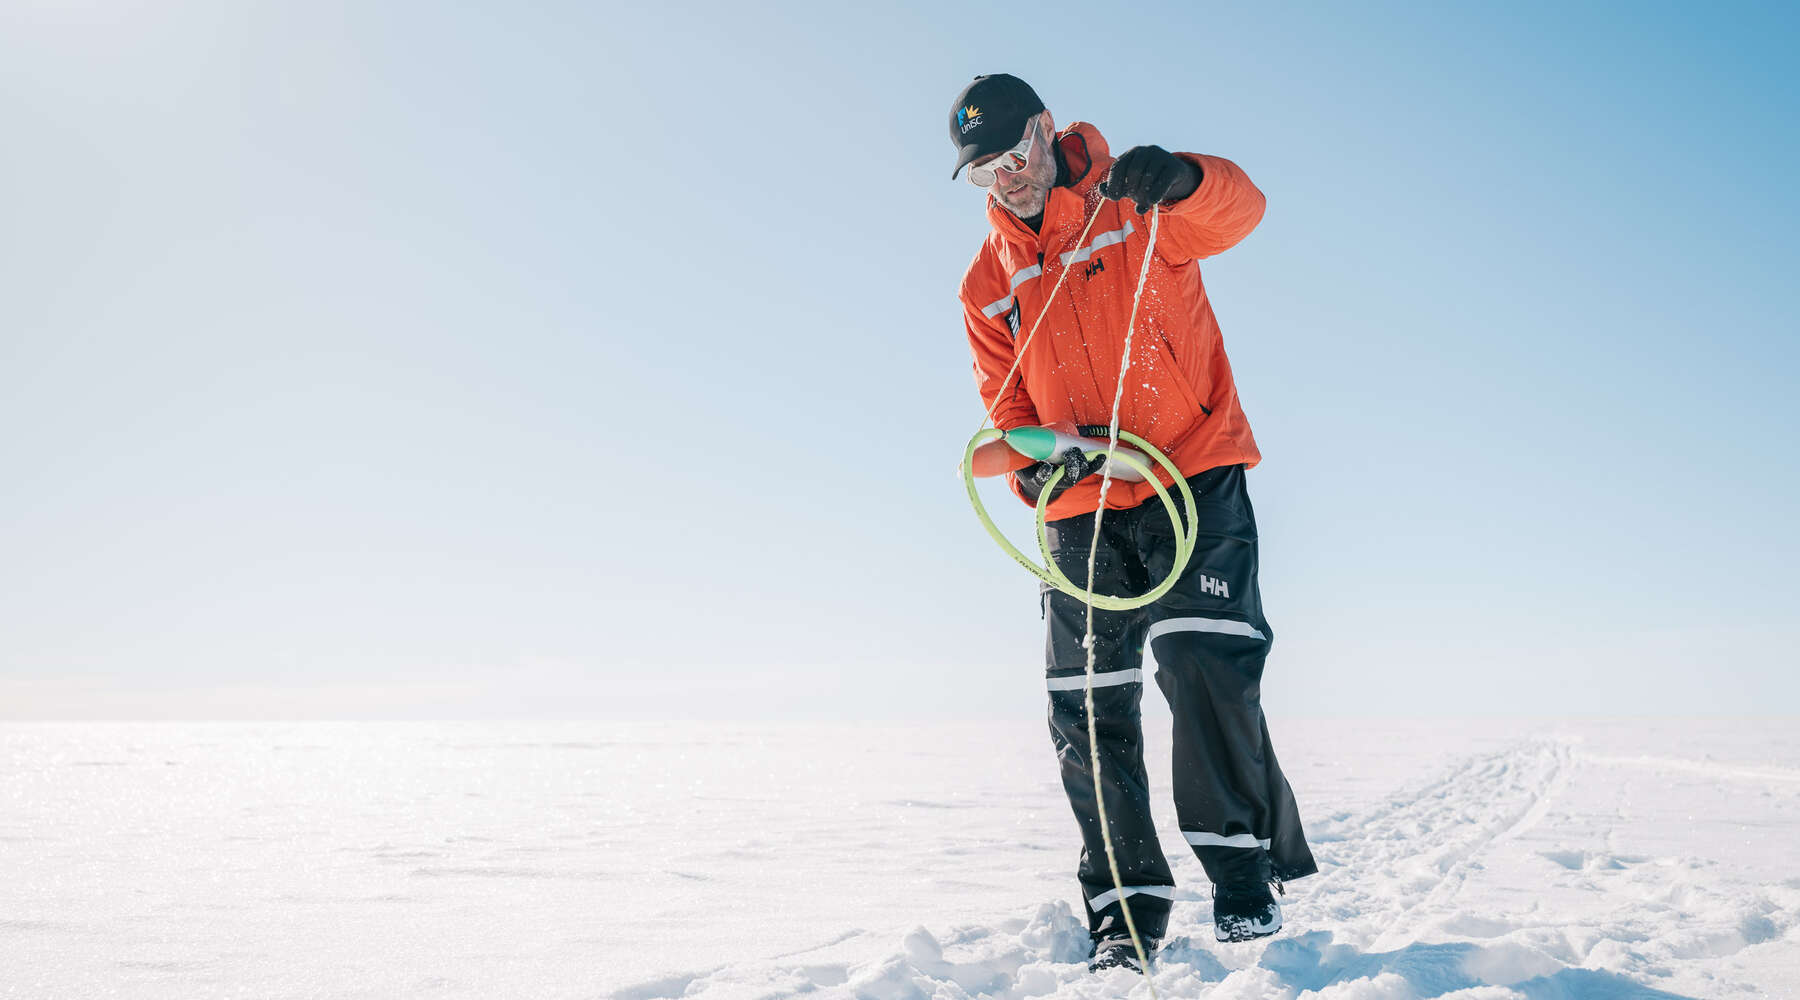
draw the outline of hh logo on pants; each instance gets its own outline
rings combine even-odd
[[[1201,574],[1197,576],[1201,587],[1205,593],[1221,598],[1229,599],[1230,595],[1228,584],[1224,580]]]

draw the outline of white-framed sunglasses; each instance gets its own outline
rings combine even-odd
[[[970,166],[966,175],[970,183],[984,189],[992,186],[997,180],[1000,172],[1015,173],[1023,170],[1029,161],[1029,157],[1038,129],[1034,121],[1028,125],[1025,136],[1018,144],[979,166]]]

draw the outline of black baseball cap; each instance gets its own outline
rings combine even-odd
[[[951,109],[949,122],[950,134],[958,153],[953,178],[970,162],[982,156],[1001,152],[1018,144],[1024,133],[1027,121],[1045,110],[1045,106],[1033,89],[1019,78],[1006,74],[978,75],[958,96]]]

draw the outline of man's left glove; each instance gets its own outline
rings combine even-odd
[[[1038,502],[1044,487],[1058,466],[1066,469],[1064,474],[1049,497],[1052,502],[1069,488],[1088,476],[1100,470],[1105,458],[1090,460],[1081,449],[1073,447],[1067,449],[1053,461],[1040,461],[1013,473],[1027,499],[1034,504]]]
[[[1193,194],[1202,179],[1201,169],[1157,145],[1134,146],[1117,158],[1100,187],[1101,194],[1106,198],[1123,200],[1128,198],[1135,202],[1137,212],[1143,213],[1159,203],[1179,200]]]

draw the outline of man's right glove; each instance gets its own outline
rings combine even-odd
[[[1065,469],[1064,475],[1057,483],[1049,498],[1051,502],[1068,489],[1088,476],[1099,471],[1104,462],[1104,458],[1090,460],[1080,448],[1072,447],[1067,449],[1053,461],[1040,461],[1013,473],[1023,493],[1031,503],[1037,503],[1046,484],[1055,470],[1059,466]]]

